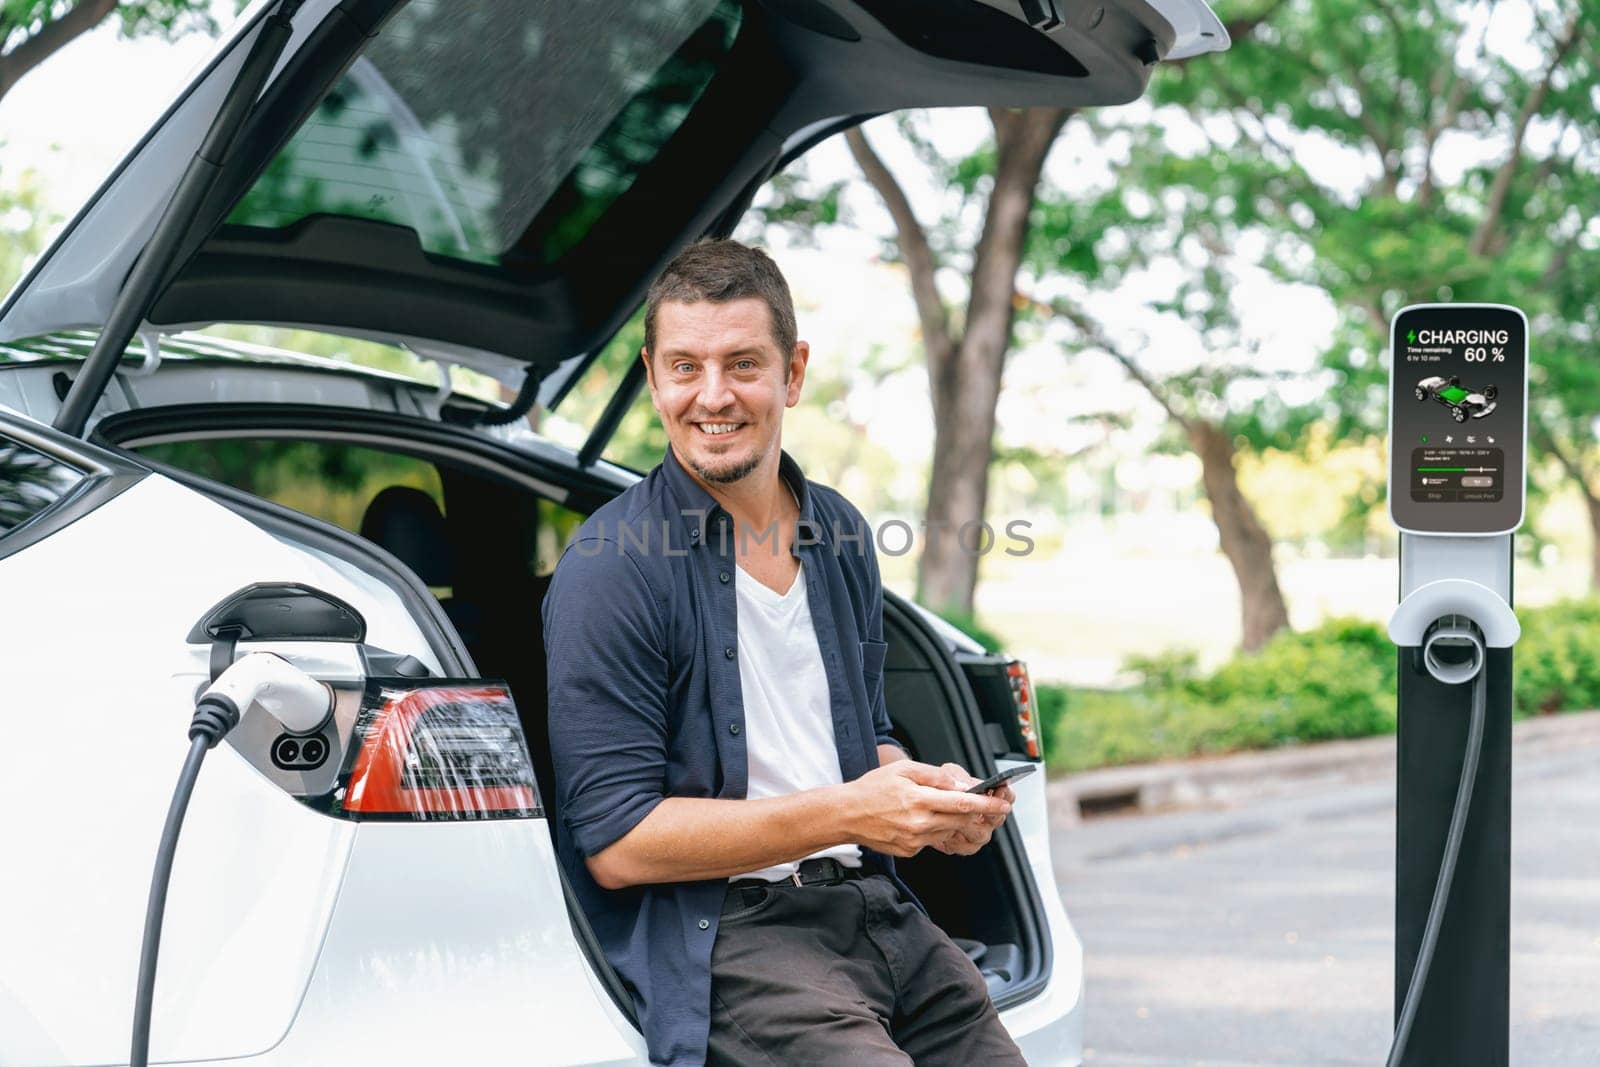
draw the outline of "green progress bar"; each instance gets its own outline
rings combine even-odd
[[[1465,472],[1468,468],[1456,467],[1423,467],[1416,470],[1419,472]]]

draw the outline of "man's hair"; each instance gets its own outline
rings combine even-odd
[[[732,240],[707,240],[690,246],[674,258],[651,286],[647,294],[645,320],[645,349],[654,358],[657,314],[661,303],[668,301],[691,304],[703,301],[722,303],[753,297],[761,299],[768,306],[773,337],[786,366],[797,342],[797,327],[791,292],[778,266],[764,251]]]

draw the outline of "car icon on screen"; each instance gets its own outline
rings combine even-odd
[[[1415,391],[1416,400],[1421,401],[1432,399],[1447,408],[1455,422],[1463,423],[1469,418],[1483,418],[1496,408],[1497,386],[1490,384],[1475,392],[1463,386],[1457,376],[1436,376],[1423,379],[1416,384]]]

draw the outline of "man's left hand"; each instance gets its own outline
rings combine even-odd
[[[958,829],[933,847],[944,853],[954,855],[972,855],[987,845],[993,833],[1005,820],[1005,815],[974,815],[970,826]],[[950,777],[947,788],[965,790],[980,783],[982,779],[973,777],[966,769],[957,764],[945,763],[940,767]],[[991,795],[1014,805],[1016,798],[1009,785],[1003,785],[993,791]]]

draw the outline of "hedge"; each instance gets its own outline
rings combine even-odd
[[[1238,654],[1211,673],[1201,673],[1193,653],[1176,651],[1128,660],[1127,668],[1139,681],[1128,689],[1096,690],[1045,684],[1035,686],[1047,760],[1053,770],[1073,770],[1389,733],[1395,729],[1396,652],[1380,623],[1338,618],[1309,631],[1280,633],[1256,654]],[[1584,598],[1519,611],[1524,633],[1514,655],[1514,704],[1517,717],[1600,707],[1600,600]]]

